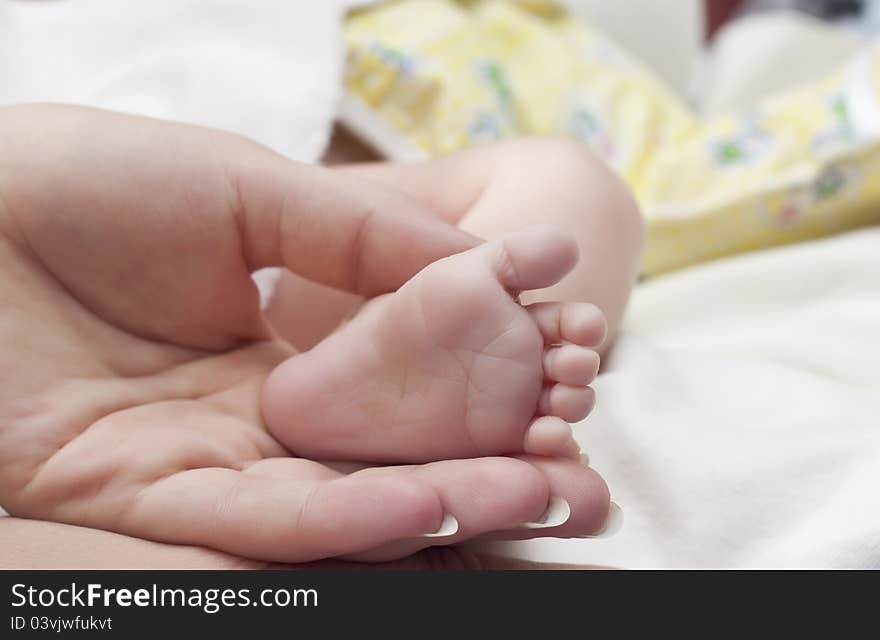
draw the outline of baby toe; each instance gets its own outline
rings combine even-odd
[[[560,418],[553,416],[542,416],[535,419],[526,431],[523,448],[524,453],[543,456],[578,457],[581,449],[574,438],[571,426]]]
[[[544,352],[544,374],[546,379],[572,386],[585,386],[590,384],[597,376],[600,364],[600,356],[594,351],[584,347],[573,345],[565,345],[558,347],[551,347]]]
[[[546,344],[557,344],[566,342],[586,347],[598,347],[605,339],[607,328],[605,317],[601,310],[595,305],[588,303],[574,303],[544,302],[529,305],[528,310],[543,336]]]
[[[558,282],[573,269],[578,259],[577,243],[570,234],[551,226],[537,226],[509,234],[496,241],[487,243],[473,250],[473,254],[488,261],[496,277],[505,289],[514,292],[545,288]]]
[[[539,410],[543,415],[559,417],[567,422],[577,422],[587,417],[595,404],[595,395],[591,387],[576,387],[563,384],[555,384],[544,389],[539,400]]]

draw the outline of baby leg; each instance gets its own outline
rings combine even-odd
[[[412,197],[415,206],[432,211],[477,236],[489,240],[532,224],[553,224],[575,235],[581,258],[575,270],[553,287],[526,295],[526,301],[588,302],[597,306],[607,319],[608,334],[599,350],[607,349],[617,332],[638,270],[643,238],[642,222],[639,210],[623,183],[581,145],[558,139],[522,139],[473,149],[426,163],[402,164],[377,163],[340,166],[337,170],[382,183]],[[354,295],[324,287],[287,273],[282,276],[268,314],[279,331],[300,350],[307,350],[337,328],[343,319],[356,311],[362,300]]]
[[[426,163],[354,165],[338,169],[387,184],[408,194],[451,222],[479,237],[491,240],[511,231],[537,224],[554,224],[574,236],[580,252],[580,260],[575,269],[556,285],[524,296],[523,302],[559,301],[593,303],[607,318],[608,334],[600,350],[608,347],[618,329],[639,268],[643,236],[642,221],[638,207],[621,181],[599,160],[593,157],[582,145],[558,139],[522,139],[477,148]]]

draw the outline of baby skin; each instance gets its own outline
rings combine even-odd
[[[567,423],[584,419],[593,405],[593,391],[588,387],[598,372],[599,356],[594,350],[605,336],[604,319],[592,305],[572,303],[537,303],[523,307],[517,302],[521,292],[556,285],[577,262],[577,245],[571,237],[552,228],[539,227],[515,233],[429,265],[395,293],[369,305],[341,330],[276,369],[264,388],[264,415],[275,436],[295,453],[316,459],[365,459],[381,462],[408,460],[412,462],[524,452],[539,455],[577,455],[579,451]]]
[[[614,195],[633,211],[588,209],[617,187],[612,177],[565,143],[528,141],[503,145],[442,160],[426,170],[458,182],[466,193],[475,160],[485,166],[493,153],[496,163],[476,195],[456,219],[456,204],[407,173],[425,165],[404,165],[397,176],[377,167],[352,168],[366,177],[405,186],[410,194],[465,228],[491,226],[486,244],[431,264],[394,293],[368,302],[342,327],[278,367],[263,386],[263,415],[274,436],[295,454],[315,459],[418,463],[456,458],[501,455],[577,456],[580,451],[569,424],[586,418],[595,403],[592,389],[607,331],[605,315],[596,302],[609,311],[616,328],[634,276],[641,239],[639,221],[629,225],[626,217],[637,211],[625,195]],[[536,154],[569,164],[564,171],[585,171],[580,182],[570,182],[562,198],[536,188],[545,208],[510,220],[525,204],[505,183],[511,171],[528,170]],[[299,293],[301,304],[341,310],[336,294],[301,283],[282,282],[282,288]],[[606,256],[593,245],[611,215],[621,217],[611,225],[618,234],[632,233],[633,238],[604,238],[617,247],[617,255],[597,265]],[[584,196],[582,188],[593,180],[602,184],[604,189]],[[517,161],[507,165],[496,161],[502,156]],[[303,327],[303,319],[293,317],[290,324]],[[543,220],[556,225],[530,226]],[[572,216],[573,205],[582,215]]]

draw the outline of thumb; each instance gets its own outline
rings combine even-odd
[[[363,178],[295,162],[238,136],[199,127],[79,107],[27,105],[0,109],[0,136],[2,144],[0,232],[34,259],[35,269],[48,274],[62,285],[61,289],[100,319],[139,336],[185,346],[214,350],[266,335],[250,273],[266,266],[281,266],[317,282],[369,296],[395,289],[430,262],[475,246],[478,240],[452,227],[410,198]]]
[[[262,154],[258,160],[239,164],[229,173],[238,195],[246,260],[251,270],[271,266],[282,266],[310,280],[365,296],[372,296],[394,290],[431,262],[476,246],[479,240],[445,222],[419,202],[380,183],[323,167],[298,164],[274,154]]]

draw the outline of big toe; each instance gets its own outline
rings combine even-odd
[[[488,263],[501,284],[509,291],[518,292],[548,287],[554,285],[573,269],[578,259],[578,248],[574,237],[554,226],[533,226],[510,234],[472,250],[477,255]]]

